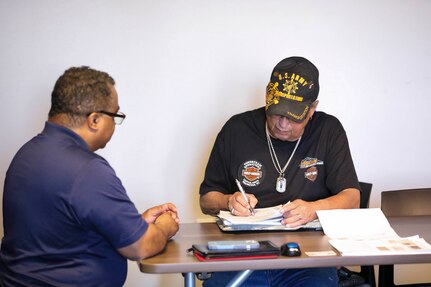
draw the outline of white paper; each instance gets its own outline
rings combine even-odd
[[[221,211],[218,215],[219,218],[223,219],[225,225],[236,224],[247,224],[272,225],[281,224],[282,214],[279,212],[282,207],[282,205],[275,206],[266,208],[259,208],[255,209],[255,216],[236,216],[227,211]]]
[[[281,224],[283,216],[280,212],[282,205],[275,206],[266,208],[259,208],[255,209],[255,215],[243,217],[244,216],[236,216],[227,211],[220,211],[218,216],[223,222],[224,226],[239,226],[243,225],[248,227],[251,226],[258,228],[254,230],[259,230],[260,227],[263,230],[297,230],[303,228],[307,228],[312,229],[321,228],[320,221],[316,219],[305,224],[295,227],[288,227]]]
[[[390,225],[388,220],[379,208],[371,208],[367,209],[346,209],[326,210],[316,211],[325,234],[329,239],[330,244],[335,248],[343,255],[363,256],[370,255],[405,254],[431,253],[431,245],[417,235],[404,238],[399,237]]]
[[[332,239],[340,239],[344,238],[353,239],[374,239],[399,237],[390,225],[387,219],[380,208],[366,208],[364,209],[347,209],[321,210],[317,211],[317,214],[324,231],[325,235]]]
[[[431,245],[429,244],[423,239],[418,236],[411,236],[413,237],[385,239],[369,240],[346,240],[340,239],[330,240],[330,244],[344,255],[358,256],[373,255],[403,254],[431,253]]]

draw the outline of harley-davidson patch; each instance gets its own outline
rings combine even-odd
[[[314,158],[306,157],[306,158],[302,160],[300,164],[300,168],[307,168],[318,165],[323,165],[324,163],[323,161],[316,158]]]
[[[262,181],[263,175],[263,171],[262,164],[254,160],[251,160],[246,162],[242,163],[241,174],[243,178],[243,179],[242,183],[248,186],[258,186]]]
[[[317,178],[318,172],[317,168],[314,166],[309,168],[305,171],[304,175],[306,179],[307,178],[309,180],[314,182]]]

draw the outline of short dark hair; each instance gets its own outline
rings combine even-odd
[[[77,124],[83,120],[89,113],[96,111],[108,109],[111,103],[112,97],[110,89],[108,84],[115,85],[115,81],[110,75],[105,72],[99,71],[86,66],[80,67],[72,67],[65,71],[56,82],[51,97],[51,108],[48,114],[50,118],[60,114],[65,114],[68,118],[71,125]]]

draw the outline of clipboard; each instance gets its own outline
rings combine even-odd
[[[192,247],[187,251],[192,251],[196,258],[201,261],[218,260],[236,260],[259,259],[265,259],[276,258],[280,255],[280,251],[279,247],[272,242],[268,240],[259,241],[259,247],[255,249],[229,250],[209,250],[207,244],[193,244]]]
[[[225,224],[222,218],[216,217],[215,221],[220,230],[224,232],[245,232],[249,231],[256,232],[263,231],[261,232],[276,231],[321,231],[323,230],[319,220],[317,219],[311,221],[304,225],[294,228],[286,227],[285,225],[279,224],[270,225],[264,224],[261,225],[257,224]]]

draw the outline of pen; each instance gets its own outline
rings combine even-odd
[[[254,216],[255,215],[255,211],[254,210],[251,206],[247,197],[246,196],[245,192],[240,183],[238,179],[235,179],[237,185],[239,189],[246,201],[249,207],[249,209],[250,213]]]

